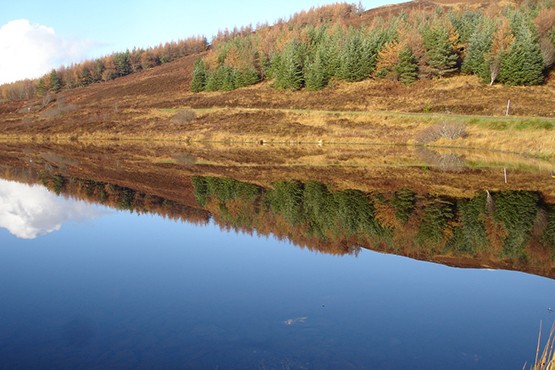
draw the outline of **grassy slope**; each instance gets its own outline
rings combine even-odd
[[[469,124],[469,137],[451,142],[436,143],[442,145],[487,148],[551,157],[555,157],[555,77],[551,76],[544,86],[528,87],[488,86],[480,83],[475,77],[465,76],[434,80],[421,80],[407,87],[393,81],[373,80],[350,84],[336,83],[322,91],[314,92],[305,91],[293,92],[276,90],[266,83],[234,91],[193,94],[188,91],[193,63],[199,56],[190,56],[165,65],[108,82],[62,92],[45,107],[40,101],[0,104],[0,135],[5,138],[30,137],[89,140],[121,138],[138,139],[232,141],[316,142],[367,143],[409,144],[414,142],[419,132],[432,124],[448,120],[461,121]],[[434,4],[429,1],[420,1],[403,5],[380,8],[364,15],[368,17],[386,12],[397,12],[404,7],[428,7]],[[171,118],[179,109],[194,108],[198,117],[190,123],[172,123]],[[511,99],[511,118],[507,119],[504,114],[508,99]],[[441,1],[452,6],[457,4],[453,1]]]

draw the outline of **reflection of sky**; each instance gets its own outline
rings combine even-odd
[[[59,230],[65,222],[73,220],[84,220],[98,217],[101,213],[99,208],[86,203],[57,196],[41,186],[23,184],[4,180],[0,180],[0,228],[4,228],[17,237],[24,239],[33,239],[40,235],[44,235]]]

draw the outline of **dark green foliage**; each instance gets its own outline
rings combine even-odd
[[[56,71],[56,70],[53,69],[50,74],[49,77],[49,90],[57,93],[58,92],[60,91],[62,87],[62,83]]]
[[[484,16],[482,12],[472,11],[467,10],[461,13],[457,12],[451,12],[447,15],[451,23],[460,36],[460,42],[465,45],[469,43],[475,31],[484,20]]]
[[[260,81],[260,77],[257,71],[253,68],[246,68],[236,72],[234,84],[234,88],[239,88],[249,86],[254,84]]]
[[[427,72],[432,76],[442,77],[452,74],[457,71],[457,62],[458,56],[453,50],[453,46],[449,38],[449,33],[446,27],[442,25],[437,25],[424,29],[422,35],[426,49],[427,65]]]
[[[421,224],[416,239],[417,244],[422,248],[427,248],[432,250],[434,246],[439,245],[442,240],[449,221],[454,217],[454,205],[449,201],[440,199],[436,199],[425,207],[425,213],[422,219]]]
[[[63,188],[66,183],[66,180],[60,175],[55,175],[53,176],[52,177],[52,190],[58,195],[60,195]]]
[[[131,64],[130,59],[130,55],[129,51],[125,51],[127,52],[116,53],[113,58],[116,70],[116,73],[118,77],[126,76],[132,72]]]
[[[548,214],[548,223],[546,228],[542,236],[542,240],[546,245],[550,246],[553,253],[555,254],[555,206],[552,206],[547,210]]]
[[[337,205],[337,216],[339,223],[342,227],[342,231],[349,233],[346,235],[364,235],[377,230],[377,226],[375,222],[374,213],[375,215],[374,207],[367,195],[362,192],[354,190],[346,190],[335,193],[335,201]]]
[[[201,176],[192,176],[192,182],[194,190],[194,194],[196,199],[198,203],[201,207],[205,207],[210,195],[208,191],[208,186],[206,178]]]
[[[267,194],[272,211],[284,217],[291,225],[297,225],[303,221],[303,184],[295,181],[289,181],[285,182],[281,182],[274,184],[274,189]]]
[[[349,82],[354,82],[361,81],[368,78],[375,68],[377,53],[381,47],[377,41],[373,44],[363,38],[363,34],[359,31],[351,30],[344,48],[341,52],[339,72],[338,77]]]
[[[410,48],[406,47],[400,50],[399,57],[399,64],[395,67],[397,76],[398,76],[400,82],[406,85],[410,84],[417,80],[418,72],[417,74],[418,68],[416,60]]]
[[[488,240],[486,232],[485,220],[486,206],[486,193],[481,193],[473,199],[459,201],[457,205],[461,226],[456,229],[455,236],[449,243],[448,247],[460,253],[471,254],[475,254],[478,252],[487,250],[488,244]]]
[[[508,50],[502,55],[499,78],[500,82],[510,85],[537,85],[543,83],[544,79],[544,66],[543,55],[539,43],[539,38],[535,27],[531,15],[519,10],[516,10],[509,13],[509,18],[514,35],[516,39]]]
[[[341,54],[338,45],[341,39],[341,35],[339,32],[325,38],[316,53],[320,53],[322,62],[324,62],[324,74],[327,81],[334,77],[338,77],[340,73],[341,63]]]
[[[415,209],[416,199],[416,194],[412,190],[407,188],[403,188],[396,192],[392,203],[395,209],[397,219],[401,221],[402,223],[406,223]]]
[[[391,237],[387,229],[376,221],[374,204],[367,193],[355,190],[331,191],[326,185],[316,182],[283,181],[274,184],[272,189],[264,189],[255,185],[224,178],[210,177],[193,177],[194,195],[201,206],[205,207],[210,199],[217,200],[221,219],[236,227],[252,227],[258,216],[264,216],[266,212],[283,217],[277,223],[285,221],[308,237],[325,242],[331,239],[371,242],[387,244]],[[396,192],[391,202],[400,221],[406,223],[412,215],[420,215],[418,219],[412,218],[410,223],[417,222],[418,230],[413,244],[430,253],[446,251],[459,255],[480,255],[494,252],[489,248],[490,237],[486,230],[486,219],[493,214],[494,220],[507,232],[501,253],[495,256],[517,260],[526,259],[525,248],[532,239],[531,231],[535,225],[537,212],[541,207],[539,194],[525,191],[506,191],[492,194],[494,207],[488,208],[486,193],[482,193],[471,199],[460,199],[456,201],[444,198],[417,197],[413,191],[405,188]],[[547,224],[539,241],[555,249],[555,207],[547,210]],[[53,180],[48,176],[44,181],[52,188]],[[376,201],[385,202],[386,197],[375,195]],[[125,196],[120,188],[116,193]],[[233,207],[229,207],[231,200]]]
[[[193,72],[192,80],[190,86],[190,92],[199,92],[204,91],[207,81],[207,73],[205,64],[203,60],[200,59],[195,62]]]
[[[118,193],[119,193],[117,205],[118,205],[119,209],[132,211],[133,210],[135,195],[135,191],[131,189],[125,188],[119,188],[118,186]]]
[[[235,89],[235,80],[236,72],[230,67],[226,65],[221,65],[209,74],[208,75],[205,89],[208,91],[213,91],[222,90],[229,91]]]
[[[308,62],[305,71],[305,80],[306,88],[310,90],[319,90],[323,88],[327,85],[328,81],[326,74],[325,63],[323,58],[322,53],[316,53],[314,59]]]
[[[488,54],[491,50],[495,28],[493,23],[486,19],[475,31],[471,36],[468,44],[467,53],[462,65],[462,72],[465,73],[478,75],[484,82],[490,82],[490,63]]]
[[[503,56],[501,60],[501,66],[499,80],[508,85],[537,85],[543,83],[544,77],[543,72],[544,66],[542,53],[538,43],[531,38],[522,38],[516,40],[511,47]]]
[[[525,191],[505,191],[493,194],[495,209],[495,217],[496,221],[501,223],[507,233],[507,237],[503,245],[503,256],[511,258],[518,258],[524,256],[524,249],[528,240],[535,221],[538,208],[539,196],[537,193]]]
[[[274,86],[281,89],[300,90],[304,85],[304,79],[303,72],[305,56],[302,45],[297,41],[293,39],[286,47],[279,57],[275,59],[276,64],[274,68],[273,67]]]
[[[209,196],[215,196],[220,202],[224,202],[239,198],[245,200],[251,200],[255,199],[259,192],[259,188],[254,185],[227,178],[209,177],[205,177],[207,192]]]
[[[305,215],[308,225],[308,231],[312,236],[316,236],[325,239],[328,231],[333,230],[334,233],[337,233],[335,220],[337,208],[336,202],[334,196],[326,185],[316,182],[309,182],[305,184],[303,196],[303,203]]]
[[[93,82],[93,78],[91,74],[91,72],[88,67],[85,66],[82,70],[80,75],[79,80],[81,86],[86,86],[92,83]]]

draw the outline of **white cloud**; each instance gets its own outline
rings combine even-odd
[[[54,68],[80,61],[86,58],[88,52],[97,45],[93,42],[85,40],[75,41],[66,40],[58,36],[53,28],[31,22],[25,19],[11,21],[0,27],[0,84],[28,78],[34,78],[39,77]]]
[[[4,228],[17,237],[24,239],[33,239],[40,235],[44,235],[59,230],[64,222],[95,218],[104,213],[100,208],[83,202],[59,197],[50,192],[42,186],[33,186],[4,180],[0,180],[0,228]]]

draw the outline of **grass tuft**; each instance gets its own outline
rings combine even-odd
[[[538,341],[536,351],[535,363],[530,367],[530,370],[548,370],[555,369],[555,347],[554,349],[555,341],[555,322],[553,325],[546,343],[544,347],[542,352],[540,354],[541,344],[541,338],[542,326],[540,321],[540,328],[538,337]],[[523,369],[527,368],[525,364]]]

